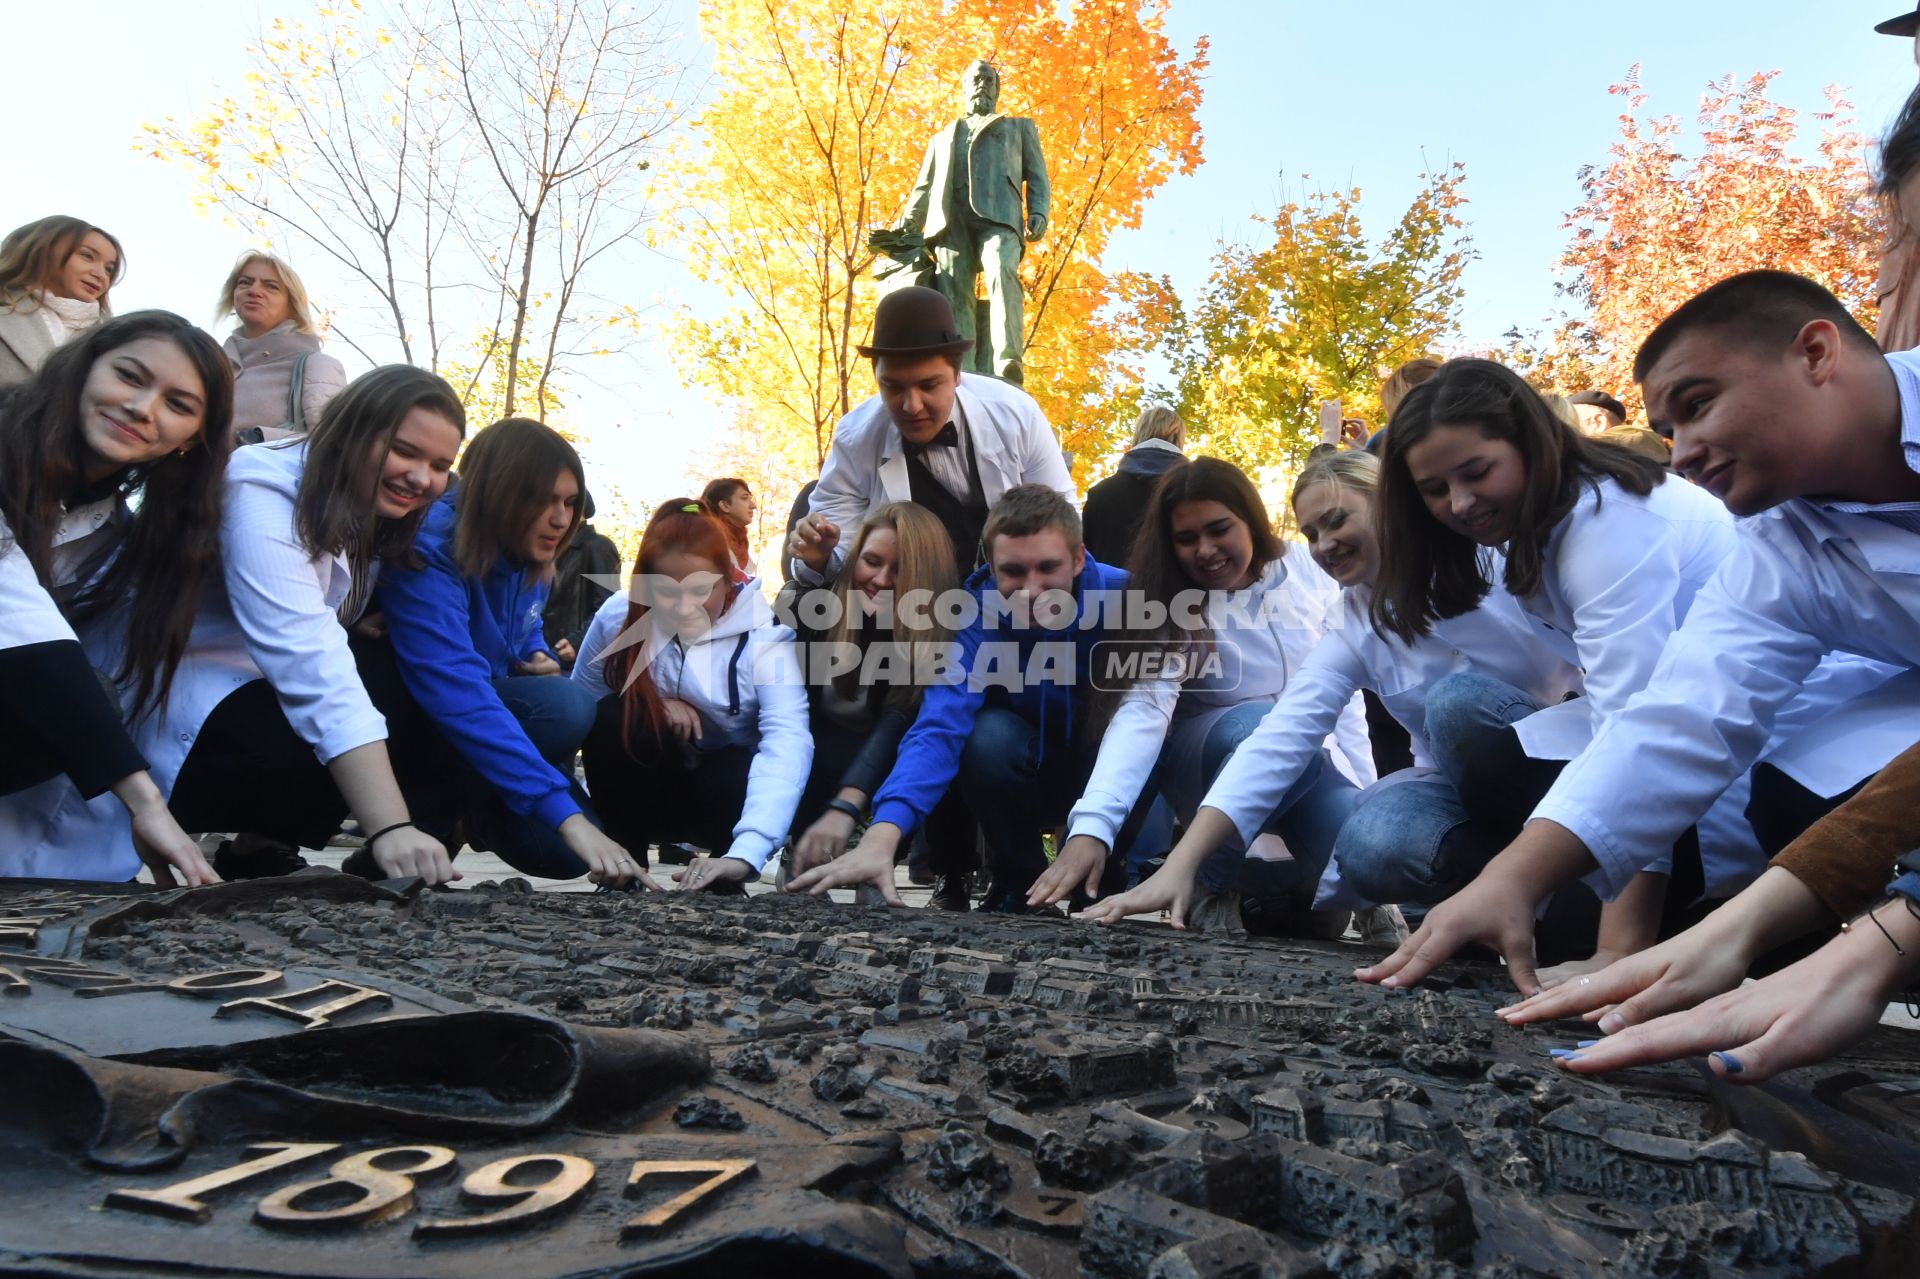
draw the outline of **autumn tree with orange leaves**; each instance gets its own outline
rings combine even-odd
[[[1816,146],[1805,152],[1799,113],[1767,96],[1776,71],[1714,81],[1700,98],[1698,147],[1691,156],[1683,153],[1683,129],[1677,117],[1645,115],[1649,98],[1635,67],[1608,92],[1625,99],[1620,135],[1604,164],[1582,169],[1583,201],[1565,220],[1574,235],[1558,266],[1569,275],[1563,292],[1585,307],[1585,314],[1563,318],[1549,339],[1514,333],[1507,356],[1542,386],[1562,392],[1597,386],[1621,397],[1637,415],[1640,403],[1631,378],[1633,357],[1641,341],[1661,319],[1707,285],[1742,271],[1766,268],[1795,272],[1826,285],[1871,330],[1882,225],[1865,159],[1867,140],[1856,130],[1851,106],[1838,86],[1825,89],[1829,109],[1814,114],[1822,129]]]
[[[1145,201],[1174,174],[1194,172],[1202,152],[1197,113],[1206,44],[1183,57],[1163,35],[1164,0],[958,0],[952,5],[894,6],[870,0],[703,0],[700,29],[715,47],[716,91],[695,122],[696,142],[669,167],[683,176],[682,214],[655,240],[726,297],[720,314],[683,313],[672,332],[688,374],[737,406],[740,424],[715,460],[716,473],[754,471],[767,493],[790,493],[819,469],[838,418],[873,393],[872,375],[853,349],[868,333],[877,299],[867,232],[897,222],[928,137],[960,112],[959,81],[966,63],[986,55],[1002,73],[1001,110],[1036,119],[1055,196],[1049,228],[1022,261],[1028,351],[1026,382],[1082,471],[1129,422],[1139,376],[1130,358],[1149,342],[1120,319],[1121,284],[1101,263],[1113,232],[1138,223]]]

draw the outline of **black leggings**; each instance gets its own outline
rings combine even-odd
[[[582,749],[587,785],[607,835],[639,859],[650,846],[686,842],[724,857],[745,804],[749,770],[756,750],[738,745],[690,755],[674,740],[657,748],[631,752],[622,738],[620,698],[611,696],[600,699],[594,727]]]
[[[319,762],[312,748],[290,726],[270,684],[263,678],[246,683],[222,700],[198,731],[169,797],[169,809],[183,830],[190,832],[237,831],[259,834],[302,847],[321,848],[338,830],[349,809],[326,767]]]

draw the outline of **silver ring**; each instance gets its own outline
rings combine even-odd
[[[1583,976],[1579,979],[1577,984],[1581,986],[1589,985],[1591,981],[1590,977]]]

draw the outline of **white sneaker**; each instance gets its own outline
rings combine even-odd
[[[1356,912],[1354,916],[1354,925],[1363,943],[1396,948],[1409,938],[1411,930],[1403,914],[1397,905],[1387,904]]]

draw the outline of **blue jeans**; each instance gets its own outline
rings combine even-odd
[[[1003,706],[983,706],[977,714],[959,762],[959,783],[985,840],[987,867],[993,878],[995,895],[1023,894],[1047,867],[1042,837],[1043,827],[1064,817],[1090,776],[1098,740],[1070,739],[1064,724],[1043,741],[1041,730],[1018,712]]]
[[[1261,828],[1282,838],[1294,860],[1283,876],[1277,872],[1287,864],[1275,864],[1274,873],[1259,876],[1263,885],[1284,881],[1289,904],[1303,909],[1309,905],[1316,885],[1331,855],[1339,832],[1353,811],[1359,792],[1322,751],[1313,757]],[[1254,732],[1272,706],[1263,702],[1243,704],[1221,716],[1209,731],[1201,752],[1204,775],[1209,785],[1241,743]],[[1198,884],[1209,893],[1225,891],[1240,881],[1247,858],[1237,839],[1212,853],[1199,869]]]
[[[1333,852],[1344,887],[1374,903],[1434,904],[1465,886],[1506,841],[1476,822],[1462,791],[1485,771],[1475,766],[1486,756],[1491,733],[1510,733],[1510,725],[1541,708],[1529,694],[1507,683],[1473,672],[1462,672],[1436,682],[1426,698],[1425,735],[1439,773],[1381,787],[1360,804],[1338,838]]]
[[[1499,848],[1475,831],[1456,787],[1442,775],[1430,774],[1384,786],[1361,801],[1336,841],[1333,854],[1344,888],[1372,903],[1433,904],[1451,895],[1473,878]]]
[[[596,701],[583,685],[562,676],[514,676],[492,680],[494,689],[538,753],[568,780],[573,799],[596,826],[600,823],[574,771],[574,757],[593,728],[597,711]],[[547,878],[568,879],[584,875],[588,870],[556,830],[534,815],[513,813],[492,786],[482,783],[466,819],[475,844],[487,848],[524,873]]]

